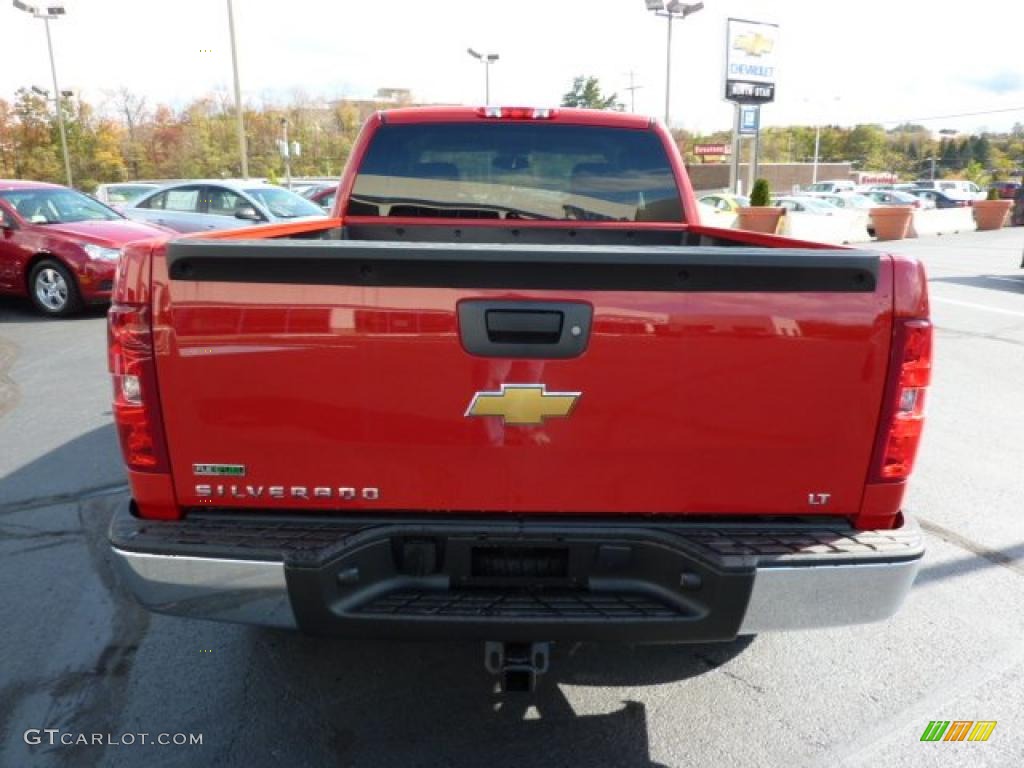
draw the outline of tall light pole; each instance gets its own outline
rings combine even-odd
[[[240,85],[237,52],[234,19],[232,0],[227,0],[229,28],[232,59],[238,142],[240,157],[241,174],[243,179],[248,179],[249,175],[248,171],[247,150]]]
[[[485,104],[490,106],[490,97],[489,74],[490,66],[499,59],[499,55],[495,53],[487,54],[480,53],[469,47],[467,51],[469,55],[483,63],[485,70]]]
[[[283,157],[285,161],[286,185],[289,190],[292,186],[291,171],[291,165],[290,161],[292,149],[289,139],[289,135],[288,131],[289,125],[287,118],[282,117],[280,121],[282,127],[283,137],[281,145]]]
[[[814,155],[812,169],[812,183],[816,183],[818,174],[821,126],[820,113],[816,121],[815,132]],[[842,98],[839,96],[834,96],[832,101],[838,101]],[[810,99],[804,99],[805,103]]]
[[[66,14],[65,8],[60,5],[54,5],[41,8],[27,4],[18,0],[13,0],[13,5],[18,9],[31,14],[35,18],[44,20],[56,103],[56,110],[68,188],[73,185],[73,181],[67,143],[63,112],[62,91],[59,89],[49,22]]]
[[[669,126],[670,116],[670,96],[672,37],[672,24],[675,19],[682,19],[703,9],[705,3],[699,2],[692,4],[683,3],[678,0],[670,0],[667,4],[662,0],[645,0],[647,9],[654,12],[656,16],[667,18],[666,84],[665,101],[665,125]]]

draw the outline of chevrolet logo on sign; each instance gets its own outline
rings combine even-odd
[[[500,392],[479,392],[475,394],[465,414],[467,416],[501,416],[505,425],[542,425],[545,418],[569,416],[582,393],[576,392],[547,392],[544,384],[503,384]]]
[[[744,52],[751,56],[761,56],[771,52],[774,46],[774,41],[770,38],[759,33],[748,33],[740,35],[736,38],[733,44],[733,48]]]

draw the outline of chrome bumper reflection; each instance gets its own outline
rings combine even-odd
[[[818,628],[868,623],[887,619],[897,612],[910,590],[921,563],[921,557],[914,560],[900,562],[757,568],[749,604],[739,634],[750,634],[767,631]]]
[[[132,592],[140,603],[152,611],[190,617],[268,626],[295,628],[296,622],[288,596],[283,563],[138,553],[112,547],[115,559]]]

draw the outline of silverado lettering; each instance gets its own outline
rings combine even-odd
[[[110,537],[116,560],[141,603],[158,612],[353,636],[484,640],[486,666],[510,687],[529,686],[546,665],[549,641],[709,642],[755,633],[880,621],[899,610],[924,554],[920,529],[901,507],[921,435],[931,364],[931,328],[924,268],[912,258],[703,226],[677,145],[663,124],[635,114],[569,109],[443,107],[393,110],[372,115],[351,151],[330,219],[216,232],[129,245],[120,262],[109,319],[115,417],[133,496],[112,522]],[[338,475],[374,479],[373,488],[308,482]],[[221,480],[195,484],[196,468]]]
[[[360,500],[375,501],[381,497],[379,489],[371,487],[360,488],[346,487],[268,486],[266,490],[266,497],[273,499],[293,498],[302,499],[338,499],[344,501]],[[258,499],[264,497],[264,486],[248,485],[244,486],[232,485],[228,486],[222,485],[199,484],[195,486],[195,495],[200,498],[219,497],[229,496],[240,499]]]

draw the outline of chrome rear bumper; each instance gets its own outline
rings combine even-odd
[[[750,601],[739,634],[754,634],[768,631],[810,629],[868,623],[885,620],[897,612],[910,590],[920,566],[920,559],[880,564],[826,565],[766,568],[757,568]]]
[[[155,612],[189,617],[276,627],[296,627],[287,590],[283,562],[257,561],[142,553],[112,548],[121,572],[130,590],[142,605]]]
[[[359,542],[335,550],[328,561],[314,565],[247,556],[205,556],[167,551],[146,551],[130,546],[122,532],[115,536],[112,525],[112,550],[128,588],[142,605],[158,613],[267,626],[323,630],[359,634],[372,627],[374,632],[402,636],[459,636],[463,628],[472,636],[485,635],[491,614],[473,615],[471,623],[464,613],[430,611],[454,593],[456,580],[439,571],[423,578],[389,571],[392,529],[401,527],[386,524],[352,537]],[[717,613],[727,618],[708,630],[716,640],[742,634],[859,624],[885,620],[897,611],[910,590],[924,554],[918,527],[908,519],[898,531],[847,533],[841,539],[852,553],[823,557],[820,544],[813,554],[770,558],[728,554],[729,562],[708,564],[688,550],[689,542],[680,547],[681,559],[665,560],[670,568],[696,563],[704,585],[688,592],[675,574],[675,595],[664,587],[674,582],[649,578],[649,569],[610,578],[596,566],[586,568],[584,582],[597,590],[625,583],[649,587],[648,596],[663,596],[679,614],[676,626],[664,620],[666,614],[637,614],[595,622],[561,614],[524,616],[517,624],[505,613],[495,626],[537,633],[537,639],[563,639],[578,631],[580,640],[684,641],[709,639],[684,625],[697,625]],[[386,602],[391,591],[404,594],[422,587],[426,596],[404,615],[383,615],[382,610],[360,611],[365,598]],[[635,560],[661,554],[663,529],[630,529],[620,540],[636,548]],[[345,592],[347,574],[355,569],[359,592]],[[318,627],[309,621],[310,604],[321,614]],[[578,533],[571,523],[560,524],[571,540]],[[373,546],[385,550],[384,559],[372,560]],[[876,550],[865,554],[863,541],[874,541]],[[448,600],[464,611],[469,599]],[[577,539],[592,548],[585,530]],[[586,549],[583,562],[596,561]]]

